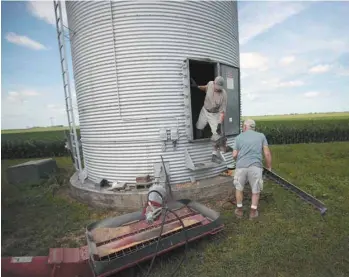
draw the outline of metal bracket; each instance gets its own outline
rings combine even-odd
[[[83,185],[88,176],[87,173],[86,169],[85,168],[81,170],[78,175],[78,179],[80,180]]]
[[[155,182],[153,183],[159,183],[157,184],[165,185],[166,183],[166,176],[165,171],[163,167],[162,162],[158,162],[160,163],[154,163],[154,174]],[[170,177],[170,163],[168,162],[164,162],[166,170],[166,172]]]
[[[194,171],[211,168],[218,166],[219,164],[210,161],[208,162],[198,163],[194,163],[187,149],[185,149],[185,155],[186,167],[191,170]],[[220,154],[221,155],[221,159],[225,161],[225,157]]]
[[[177,143],[179,139],[179,133],[177,128],[171,128],[170,133],[170,138],[172,142],[174,149],[178,148],[177,147]]]
[[[63,24],[63,27],[70,31],[72,34],[71,38],[72,37],[76,34],[76,33],[77,32],[68,27]],[[70,34],[69,37],[70,39]]]
[[[168,139],[168,133],[166,129],[165,128],[161,128],[159,132],[160,139],[162,142],[162,151],[165,152],[166,150],[166,143]]]
[[[195,166],[187,149],[185,149],[185,157],[187,169],[188,167],[189,169],[194,171],[195,170]]]
[[[221,160],[226,163],[226,159],[224,155],[223,155],[221,151],[218,151],[218,154]]]
[[[293,192],[299,196],[299,197],[313,206],[320,211],[321,215],[323,215],[326,213],[327,209],[323,203],[311,195],[307,193],[291,183],[281,177],[275,173],[271,171],[270,171],[264,167],[263,170],[263,175],[272,181],[273,181],[278,184],[282,187]]]

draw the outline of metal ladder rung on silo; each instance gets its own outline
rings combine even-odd
[[[74,113],[71,94],[69,75],[68,66],[66,56],[65,37],[63,21],[62,10],[60,1],[53,1],[55,14],[57,35],[60,57],[61,68],[62,70],[63,85],[65,96],[65,100],[69,129],[69,135],[72,148],[71,150],[73,155],[75,168],[79,173],[82,169],[80,150],[79,146]]]

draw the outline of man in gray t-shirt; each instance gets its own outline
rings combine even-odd
[[[248,180],[252,190],[252,202],[250,214],[250,219],[257,217],[258,213],[257,209],[259,200],[260,193],[263,188],[263,180],[262,176],[263,170],[263,160],[262,155],[264,154],[266,161],[266,167],[271,171],[271,154],[269,149],[267,140],[264,134],[255,131],[255,121],[249,119],[244,122],[243,128],[243,132],[236,137],[235,141],[235,145],[233,153],[233,157],[236,161],[236,168],[234,176],[234,185],[236,189],[236,194],[237,208],[235,211],[236,216],[240,218],[243,216],[242,203],[244,186]]]

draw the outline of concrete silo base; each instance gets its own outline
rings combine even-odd
[[[135,190],[124,192],[115,192],[102,189],[100,190],[96,188],[95,183],[88,180],[86,180],[83,185],[79,180],[76,172],[70,179],[71,186],[70,187],[70,192],[71,196],[79,201],[87,204],[93,207],[104,208],[111,208],[120,211],[135,211],[140,209],[144,206],[147,196],[148,189]],[[232,193],[233,187],[233,182],[232,177],[218,176],[217,177],[201,180],[194,184],[186,185],[182,187],[172,186],[175,199],[189,199],[197,201],[207,200],[216,198],[219,199],[225,198]]]

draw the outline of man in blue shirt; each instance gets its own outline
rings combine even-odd
[[[250,213],[250,219],[258,217],[258,210],[257,210],[260,194],[263,188],[263,160],[262,155],[264,154],[267,169],[271,170],[271,162],[272,160],[270,151],[267,140],[264,134],[255,131],[256,123],[251,119],[247,119],[243,125],[243,132],[236,137],[235,141],[235,145],[233,153],[233,157],[236,161],[236,168],[234,176],[234,185],[236,189],[236,195],[237,207],[234,214],[240,219],[243,215],[242,203],[244,186],[248,180],[252,190],[252,203]]]

